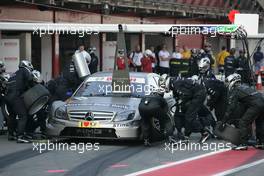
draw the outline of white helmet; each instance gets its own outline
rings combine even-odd
[[[200,49],[199,54],[204,54],[206,52],[202,49]]]
[[[90,54],[96,51],[96,47],[90,47],[88,50],[88,51]]]
[[[172,58],[179,59],[183,58],[181,57],[183,56],[179,53],[175,53],[175,51],[172,55]]]
[[[236,73],[232,74],[227,77],[226,77],[225,82],[226,88],[227,86],[229,90],[230,90],[234,87],[241,85],[241,75],[240,75]]]
[[[34,68],[31,62],[27,60],[21,60],[19,64],[19,68],[25,68],[29,70],[30,72],[34,70]]]
[[[42,83],[43,79],[41,73],[39,71],[35,70],[33,70],[32,73],[33,77],[33,81],[37,83]]]
[[[201,59],[200,60],[198,63],[199,71],[202,73],[204,73],[210,69],[210,59],[207,57],[205,57]]]
[[[145,50],[144,54],[145,56],[149,56],[152,55],[152,51],[148,49],[146,50]]]

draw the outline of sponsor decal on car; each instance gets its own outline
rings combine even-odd
[[[130,127],[130,125],[128,124],[116,123],[112,126],[115,128],[123,128]]]
[[[112,77],[108,76],[109,77],[92,77],[88,78],[87,82],[96,82],[94,81],[103,82],[112,82]],[[131,77],[130,78],[130,82],[132,83],[145,84],[145,78]]]
[[[120,104],[111,104],[95,103],[82,103],[84,104],[76,103],[72,103],[67,105],[70,107],[79,106],[95,106],[106,107],[110,107],[122,109],[129,109],[129,106],[128,105]]]
[[[93,121],[80,121],[78,125],[78,127],[83,128],[96,128],[100,127],[100,126],[99,122]]]

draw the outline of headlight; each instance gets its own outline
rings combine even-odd
[[[55,112],[55,117],[61,119],[69,119],[67,118],[66,107],[64,106],[60,106],[62,107],[57,108]]]
[[[114,119],[115,122],[123,121],[132,120],[133,119],[135,115],[135,111],[126,111],[118,113]]]

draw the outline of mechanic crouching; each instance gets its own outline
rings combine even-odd
[[[31,85],[33,78],[32,76],[33,66],[30,61],[24,60],[22,60],[19,65],[19,69],[15,73],[9,80],[8,85],[6,98],[7,104],[10,114],[10,116],[8,122],[8,138],[9,140],[16,139],[18,143],[26,143],[30,142],[30,137],[25,134],[26,126],[28,118],[28,114],[22,96],[31,86]],[[16,115],[18,116],[17,127],[17,134],[15,134],[16,130]]]
[[[146,146],[151,146],[151,141],[153,140],[151,135],[153,123],[152,122],[153,118],[157,118],[159,120],[160,128],[160,133],[166,138],[168,135],[166,130],[165,129],[165,120],[168,110],[168,105],[166,101],[163,97],[165,92],[165,83],[167,75],[165,73],[164,75],[160,77],[159,82],[158,81],[159,86],[158,90],[154,90],[154,92],[150,95],[143,98],[142,99],[139,105],[139,111],[140,115],[142,118],[142,125],[144,144]]]
[[[225,114],[226,106],[227,93],[227,89],[225,86],[224,82],[214,79],[209,79],[204,82],[205,87],[207,92],[207,105],[211,111],[214,110],[215,110],[215,114],[217,121],[221,121],[223,118]]]
[[[256,119],[256,125],[257,143],[256,147],[264,150],[264,118],[260,116],[263,115],[264,109],[264,99],[261,93],[258,92],[254,89],[246,85],[241,85],[241,76],[237,73],[230,75],[226,78],[226,85],[228,88],[228,101],[227,110],[224,117],[223,122],[228,122],[233,117],[229,115],[231,115],[232,111],[236,111],[237,103],[243,105],[245,109],[243,114],[239,120],[238,127],[240,131],[241,137],[241,144],[233,148],[236,150],[246,150],[248,147],[247,142],[251,136],[251,128],[252,124]]]
[[[178,133],[176,139],[171,138],[171,142],[175,142],[178,140],[188,142],[190,136],[192,132],[197,131],[201,132],[202,136],[200,140],[201,143],[205,142],[210,136],[210,134],[208,131],[210,124],[210,122],[208,122],[204,119],[199,119],[199,112],[203,111],[204,106],[204,102],[206,98],[206,91],[204,87],[196,82],[196,80],[188,79],[181,79],[177,80],[173,80],[170,84],[170,90],[172,90],[176,101],[175,124]],[[185,129],[183,135],[182,131],[183,126]]]

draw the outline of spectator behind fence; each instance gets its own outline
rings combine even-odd
[[[180,48],[176,46],[176,50],[174,53],[173,51],[172,58],[177,59],[182,59],[182,55],[180,51]]]
[[[142,65],[142,71],[147,73],[151,73],[152,71],[152,62],[153,64],[152,54],[151,50],[147,49],[144,53],[144,55],[141,61]]]
[[[254,54],[253,56],[255,68],[255,71],[258,72],[261,68],[261,67],[263,64],[263,59],[264,55],[263,57],[263,52],[261,52],[261,48],[260,45],[257,49],[257,50]]]
[[[156,72],[157,61],[155,52],[155,48],[152,46],[151,45],[150,49],[152,53],[151,55],[152,61],[152,71],[155,72]]]
[[[235,48],[231,48],[230,51],[230,55],[226,57],[224,66],[225,76],[226,77],[227,77],[232,74],[234,74],[237,70],[237,69],[239,66],[238,60],[235,56],[236,50]]]
[[[222,46],[222,51],[221,51],[218,53],[216,61],[217,61],[218,68],[220,73],[223,73],[224,71],[224,62],[226,57],[230,55],[228,51],[227,51],[225,46]]]
[[[138,44],[135,48],[135,49],[136,50],[131,53],[129,58],[131,59],[131,64],[130,64],[133,68],[134,71],[141,72],[141,66],[142,68],[141,61],[142,57],[143,59],[143,55],[140,49],[140,47]]]
[[[118,70],[125,70],[126,65],[125,64],[125,59],[124,50],[122,49],[120,49],[117,54],[117,66]]]
[[[160,65],[159,63],[160,68],[160,72],[161,76],[163,74],[168,74],[169,72],[169,68],[170,54],[167,50],[167,46],[164,44],[162,48],[163,49],[159,51],[159,55]]]
[[[250,68],[246,57],[245,56],[245,51],[243,50],[239,50],[239,55],[237,59],[238,61],[238,66],[237,73],[241,75],[241,79],[242,83],[249,83],[251,82],[250,77]]]
[[[191,53],[189,49],[185,46],[183,46],[183,52],[181,53],[182,55],[182,59],[190,59],[191,55]]]

